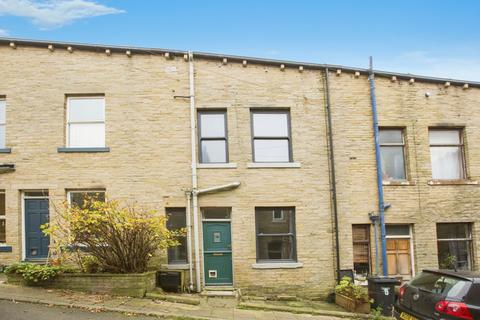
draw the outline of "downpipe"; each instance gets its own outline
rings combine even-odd
[[[370,57],[369,79],[370,85],[370,89],[371,103],[373,123],[375,146],[376,165],[377,177],[378,201],[379,214],[381,237],[382,265],[383,276],[388,276],[388,265],[386,249],[386,241],[385,218],[385,207],[384,200],[383,187],[382,166],[379,139],[378,117],[377,112],[377,107],[375,87],[375,83],[373,67],[373,58]]]

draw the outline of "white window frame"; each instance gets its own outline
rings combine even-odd
[[[67,193],[67,201],[68,207],[71,207],[71,194],[74,193],[104,193],[105,195],[105,200],[107,200],[106,195],[106,190],[104,189],[74,189],[72,190],[68,190]]]
[[[106,147],[106,124],[105,111],[106,107],[105,102],[105,96],[99,95],[93,95],[91,96],[67,96],[66,120],[66,148],[91,148],[87,146],[81,147],[71,146],[70,139],[70,124],[104,124],[104,142],[103,146],[96,146],[92,148],[102,148]],[[70,100],[80,100],[82,99],[86,100],[99,99],[103,100],[103,121],[88,121],[80,122],[76,121],[71,123],[69,119],[70,107]]]
[[[5,204],[5,210],[4,215],[0,215],[0,221],[5,221],[5,232],[7,232],[6,223],[6,202]],[[5,203],[6,201],[6,194],[4,190],[0,190],[0,195],[4,195],[5,199]],[[7,242],[5,238],[5,242],[0,242],[0,246],[4,246],[8,243]]]
[[[6,140],[7,134],[6,129],[7,117],[6,112],[7,114],[7,105],[6,98],[0,96],[0,103],[2,103],[3,101],[4,107],[4,111],[5,115],[4,118],[4,122],[0,122],[0,128],[3,127],[4,129],[4,140],[2,141],[0,141],[0,149],[2,149],[6,148]]]
[[[389,235],[391,236],[385,235],[386,239],[409,239],[410,244],[411,270],[412,274],[412,278],[416,275],[415,270],[414,265],[415,267],[414,256],[414,250],[413,246],[414,242],[413,229],[413,225],[411,224],[389,224],[392,225],[408,225],[409,227],[409,235]]]

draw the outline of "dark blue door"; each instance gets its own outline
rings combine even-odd
[[[48,199],[25,199],[25,223],[26,259],[44,259],[48,257],[49,237],[44,234],[41,229],[41,225],[49,222],[49,203]]]

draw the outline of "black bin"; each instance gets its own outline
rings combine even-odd
[[[161,272],[157,272],[157,286],[161,287],[164,291],[173,292],[179,292],[181,289],[181,272],[171,271],[159,271]]]
[[[395,302],[395,285],[401,284],[397,279],[388,277],[368,277],[368,288],[369,298],[373,299],[372,308],[382,307],[382,314],[386,316],[392,316],[392,312],[393,306]]]

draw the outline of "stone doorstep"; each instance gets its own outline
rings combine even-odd
[[[191,305],[200,305],[200,299],[192,297],[186,297],[179,295],[164,294],[155,292],[147,292],[145,296],[146,298],[154,300],[161,300],[169,302],[177,303],[181,303]]]
[[[242,302],[238,304],[237,308],[244,309],[254,310],[271,311],[276,311],[293,313],[298,314],[307,314],[325,316],[330,316],[339,318],[356,319],[356,318],[369,319],[371,315],[365,314],[357,314],[346,312],[335,311],[327,310],[322,310],[310,308],[306,308],[285,306],[277,306],[247,302]]]

